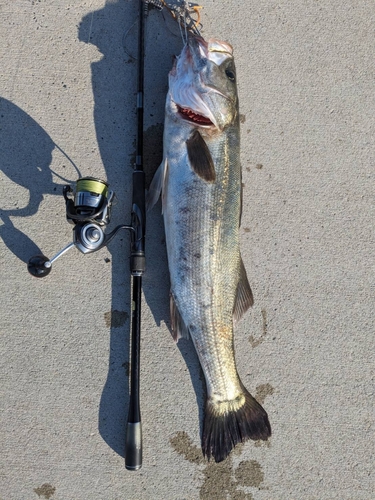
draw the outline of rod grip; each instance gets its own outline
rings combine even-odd
[[[126,469],[131,471],[135,471],[140,469],[142,465],[142,429],[141,422],[133,423],[128,422],[127,425],[126,439],[125,460],[125,465]]]

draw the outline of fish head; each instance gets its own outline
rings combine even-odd
[[[181,120],[195,127],[214,129],[221,131],[228,126],[234,123],[238,117],[238,103],[236,77],[236,73],[233,55],[233,50],[230,44],[216,39],[205,40],[201,37],[190,35],[180,55],[175,60],[173,67],[169,75],[169,109],[175,116],[176,120]]]

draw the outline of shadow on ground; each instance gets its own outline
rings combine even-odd
[[[97,139],[108,182],[116,192],[117,204],[113,212],[114,223],[130,222],[131,175],[135,157],[137,61],[133,57],[137,52],[137,12],[131,4],[111,1],[101,9],[90,13],[83,18],[79,28],[79,41],[96,45],[103,57],[91,65],[94,102],[94,117]],[[112,307],[111,316],[107,323],[111,326],[108,376],[102,394],[99,412],[99,432],[108,445],[119,455],[124,456],[126,423],[127,419],[129,391],[128,392],[130,309],[130,277],[128,259],[127,236],[124,236],[124,246],[114,242],[110,246],[112,265]],[[162,158],[162,140],[165,96],[167,91],[167,75],[172,63],[172,56],[181,50],[181,41],[166,29],[162,14],[151,10],[147,23],[145,74],[145,109],[144,168],[148,185]],[[148,213],[146,243],[147,271],[143,281],[143,293],[157,325],[164,321],[169,326],[169,282],[163,223],[159,207]],[[193,344],[179,346],[191,375],[202,417],[203,405],[203,392],[199,365]],[[120,316],[125,321],[116,321]]]
[[[3,179],[3,183],[12,181],[14,189],[18,192],[18,186],[21,194],[7,193],[7,197],[1,201],[0,216],[2,223],[0,227],[0,235],[6,245],[18,258],[26,263],[32,255],[40,254],[41,252],[37,245],[25,234],[14,225],[11,218],[29,217],[36,214],[45,194],[62,195],[62,186],[53,182],[53,173],[50,167],[52,160],[52,154],[55,148],[61,151],[65,157],[65,161],[71,163],[77,171],[77,178],[79,175],[79,171],[72,161],[54,142],[45,130],[29,115],[20,108],[5,98],[0,98],[0,163],[2,172],[9,180]],[[54,173],[58,177],[66,183],[73,182]],[[24,204],[20,200],[29,198]]]

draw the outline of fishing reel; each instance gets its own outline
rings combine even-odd
[[[132,225],[118,225],[109,235],[104,232],[105,227],[110,221],[112,205],[115,194],[110,190],[107,182],[93,177],[85,177],[77,180],[76,184],[75,191],[68,185],[63,187],[63,194],[66,206],[66,217],[68,222],[74,226],[73,231],[73,241],[66,246],[50,259],[43,255],[38,255],[31,257],[28,263],[28,271],[35,277],[41,278],[46,276],[50,273],[53,263],[70,249],[75,247],[84,254],[95,252],[108,245],[120,229],[127,229],[131,231],[133,243],[136,235],[136,228],[141,222],[138,215],[132,217]]]

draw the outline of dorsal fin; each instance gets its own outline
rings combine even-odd
[[[247,276],[245,268],[241,256],[240,261],[240,274],[238,283],[237,288],[236,297],[233,312],[233,319],[235,323],[238,322],[245,312],[253,305],[254,301],[253,296]]]
[[[196,128],[186,142],[188,155],[191,167],[197,175],[207,182],[214,182],[216,179],[216,173],[212,157],[207,145],[200,133]]]

